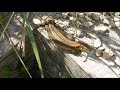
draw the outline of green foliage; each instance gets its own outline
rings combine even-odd
[[[3,76],[7,77],[11,75],[12,71],[9,67],[5,66],[4,66],[1,71]]]

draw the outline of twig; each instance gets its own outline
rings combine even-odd
[[[0,37],[0,42],[4,33],[7,29],[10,22],[14,14],[14,11],[11,15],[11,16],[8,21]]]

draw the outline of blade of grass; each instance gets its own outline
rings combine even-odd
[[[4,33],[7,29],[7,27],[8,27],[11,20],[14,14],[14,12],[13,12],[10,17],[3,31],[0,36],[0,42]],[[1,24],[2,24],[2,23],[1,22]]]
[[[77,33],[78,25],[78,12],[76,12],[76,28],[75,35],[75,39],[77,37]]]
[[[37,61],[38,65],[41,75],[42,78],[44,78],[43,71],[41,63],[40,58],[37,47],[34,36],[32,32],[32,29],[30,24],[29,23],[27,14],[29,14],[24,12],[23,14],[24,14],[25,25],[27,25],[25,27],[29,36],[33,50]]]

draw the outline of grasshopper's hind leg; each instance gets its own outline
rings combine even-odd
[[[92,57],[93,56],[95,51],[93,50],[89,52],[87,52],[87,56],[85,60],[83,61],[86,62],[88,58],[88,57]]]
[[[86,59],[82,62],[86,62],[88,58],[90,55],[90,53],[87,53]]]

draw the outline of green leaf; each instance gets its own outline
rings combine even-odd
[[[43,71],[41,63],[40,58],[38,51],[38,49],[35,41],[34,34],[33,36],[31,25],[29,23],[28,19],[28,15],[27,14],[29,13],[24,13],[24,18],[26,26],[25,27],[25,31],[26,29],[29,36],[32,47],[37,61],[39,69],[41,73],[41,77],[44,78]]]

